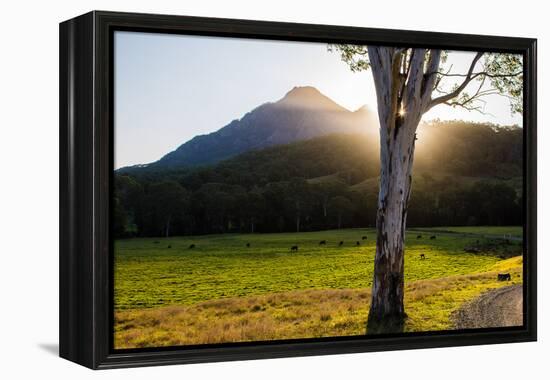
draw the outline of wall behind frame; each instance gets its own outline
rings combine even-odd
[[[548,75],[541,69],[547,66],[550,35],[542,3],[530,0],[519,3],[486,3],[470,0],[449,4],[438,1],[404,1],[385,2],[349,1],[328,2],[283,0],[258,2],[239,0],[166,1],[121,0],[115,3],[103,0],[61,1],[51,2],[11,2],[3,7],[4,20],[0,24],[3,53],[0,62],[2,81],[0,123],[0,161],[2,177],[0,200],[3,262],[0,266],[0,288],[2,292],[2,311],[0,319],[5,332],[2,346],[2,377],[14,379],[42,375],[55,376],[62,379],[100,377],[123,379],[171,378],[176,377],[211,379],[280,379],[309,378],[320,379],[381,377],[411,379],[438,379],[511,378],[548,373],[549,365],[542,352],[550,348],[546,311],[548,302],[540,296],[550,292],[550,286],[543,270],[539,270],[539,342],[535,343],[313,357],[107,371],[96,373],[58,358],[58,182],[58,22],[94,9],[237,18],[465,33],[523,36],[539,38],[539,105],[550,104]],[[550,141],[550,134],[545,127],[546,110],[541,106],[539,110],[539,248],[539,268],[547,267],[546,251],[550,251],[550,243],[544,240],[544,232],[549,226],[550,203],[542,195],[549,191],[550,169],[544,162],[550,161],[550,150],[543,149]]]

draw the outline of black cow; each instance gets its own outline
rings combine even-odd
[[[298,249],[298,245],[295,245],[290,248],[291,251],[296,251],[297,253]]]
[[[480,251],[480,249],[476,247],[468,247],[464,248],[464,250],[466,253],[479,253]]]
[[[366,240],[367,238],[367,236],[362,236],[362,240]]]
[[[511,280],[511,276],[510,273],[499,273],[497,276],[497,280],[500,281],[509,281]]]
[[[250,243],[246,243],[246,247],[249,248],[250,247]]]
[[[420,254],[420,259],[422,259],[422,260],[426,258],[425,254]]]
[[[327,241],[326,243],[326,240],[321,240],[319,243],[319,245],[326,245]]]
[[[195,248],[195,244],[190,244],[192,245],[189,245],[188,249],[194,249]]]
[[[359,246],[360,246],[360,242],[358,241],[356,241],[356,245]]]
[[[340,248],[342,245],[343,247],[344,241],[340,241],[339,244]]]
[[[155,244],[159,244],[161,242],[157,241],[152,242]]]
[[[171,245],[169,245],[166,247],[170,249],[171,247]]]
[[[418,239],[422,239],[422,235],[417,235],[416,239],[417,238]]]
[[[435,240],[436,238],[435,234],[434,236],[433,234],[431,237],[430,235],[430,240]]]

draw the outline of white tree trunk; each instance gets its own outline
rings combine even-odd
[[[369,58],[376,88],[380,126],[380,182],[377,217],[376,221],[377,239],[372,295],[367,328],[367,333],[389,333],[402,331],[406,315],[404,307],[404,247],[408,201],[411,193],[412,171],[417,127],[423,114],[428,107],[436,75],[426,75],[425,70],[430,73],[437,71],[441,51],[433,50],[427,55],[425,49],[413,49],[409,61],[405,61],[407,56],[404,49],[368,46]],[[408,67],[404,74],[403,67]],[[429,61],[425,62],[428,55]]]
[[[406,225],[407,208],[411,190],[412,172],[414,153],[414,134],[410,135],[404,127],[381,146],[381,166],[380,185],[376,223],[377,237],[374,276],[372,291],[371,309],[369,315],[369,333],[400,331],[405,317],[404,302],[404,245]]]

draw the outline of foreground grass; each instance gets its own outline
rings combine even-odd
[[[150,308],[171,305],[191,305],[210,300],[229,299],[288,292],[297,290],[364,289],[371,286],[375,244],[374,230],[364,229],[341,230],[304,233],[239,235],[232,234],[160,239],[131,239],[115,241],[115,310]],[[407,237],[405,263],[407,283],[467,274],[486,272],[504,257],[497,251],[488,251],[481,254],[464,253],[464,248],[475,243],[480,237],[445,234],[437,235],[437,240],[429,240],[426,232],[421,239],[417,239],[418,233],[409,233]],[[512,241],[506,250],[506,256],[521,254],[521,243]],[[298,252],[291,252],[289,247],[296,244],[300,247]],[[327,240],[327,246],[319,246],[319,240]],[[188,250],[189,244],[195,244],[196,248]],[[339,241],[344,241],[344,247],[338,247]],[[420,260],[420,254],[425,254],[426,260]],[[362,236],[367,236],[367,240],[361,240]]]
[[[365,333],[370,297],[370,289],[320,289],[282,292],[270,294],[205,301],[192,305],[169,306],[151,309],[141,309],[118,311],[115,315],[115,348],[157,347],[165,346],[267,340],[360,335]],[[522,282],[522,257],[515,257],[494,263],[483,273],[452,275],[445,278],[418,280],[406,284],[405,300],[408,317],[405,328],[406,332],[447,330],[452,329],[451,314],[463,304],[485,291]],[[512,274],[512,282],[497,282],[497,273],[504,271]]]

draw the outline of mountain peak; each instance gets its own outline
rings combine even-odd
[[[323,94],[316,88],[312,86],[295,86],[280,100],[276,103],[286,107],[310,109],[321,109],[331,111],[348,111]]]
[[[353,112],[339,105],[312,86],[293,87],[282,99],[275,102],[266,103],[245,114],[242,118],[235,120],[216,131],[206,135],[197,136],[181,145],[175,150],[168,153],[159,160],[148,165],[148,169],[163,167],[187,167],[212,164],[251,150],[261,149],[266,147],[291,143],[336,133],[368,133],[366,126],[371,125],[369,112]],[[371,124],[377,125],[375,121]]]
[[[319,96],[323,96],[323,94],[316,88],[312,86],[294,86],[285,96],[285,98],[290,97],[298,97]]]

